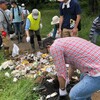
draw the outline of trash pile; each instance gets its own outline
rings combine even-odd
[[[19,77],[23,76],[31,78],[35,78],[34,79],[39,76],[51,74],[49,75],[55,75],[56,73],[55,69],[53,68],[55,67],[53,63],[53,60],[51,56],[45,53],[46,54],[40,53],[42,52],[37,52],[37,54],[30,53],[32,54],[27,53],[23,55],[20,55],[15,57],[11,60],[8,60],[1,64],[0,69],[1,70],[10,69],[11,71],[11,73],[6,72],[6,76],[10,77],[9,76],[11,75],[15,78],[19,79]]]
[[[0,68],[1,72],[3,70],[9,69],[12,71],[8,72],[5,72],[5,76],[9,78],[12,77],[13,77],[13,82],[16,82],[21,79],[21,77],[31,78],[35,80],[36,83],[38,83],[38,86],[33,88],[33,92],[39,92],[40,96],[41,95],[39,100],[55,100],[55,99],[58,95],[59,86],[56,73],[55,66],[53,62],[53,60],[51,56],[49,54],[45,53],[37,52],[36,54],[30,53],[25,52],[27,53],[20,55],[14,57],[13,56],[11,60],[8,60],[1,64]],[[68,91],[69,91],[71,87],[75,84],[75,81],[72,82],[72,85],[69,86]],[[70,66],[67,63],[66,67]],[[74,79],[76,80],[78,79]]]

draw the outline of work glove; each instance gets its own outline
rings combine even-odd
[[[28,35],[26,38],[27,43],[28,42],[30,42],[30,37]]]
[[[40,23],[40,27],[42,30],[43,27],[42,23]]]
[[[7,33],[4,31],[2,31],[2,36],[6,37]]]

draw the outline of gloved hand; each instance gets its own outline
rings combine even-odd
[[[2,31],[2,36],[6,37],[7,33],[4,31]]]
[[[27,43],[28,42],[30,42],[30,37],[28,35],[26,38]]]
[[[42,30],[43,27],[42,23],[40,23],[40,27]]]

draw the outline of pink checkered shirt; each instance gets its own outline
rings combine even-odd
[[[91,76],[95,76],[96,74],[100,73],[100,47],[93,44],[88,41],[78,37],[65,37],[67,38],[62,38],[55,40],[55,41],[50,48],[50,52],[52,56],[53,57],[57,72],[58,76],[62,76],[65,79],[67,79],[66,64],[69,64],[78,69],[83,73],[86,73]]]

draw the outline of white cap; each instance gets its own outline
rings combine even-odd
[[[23,3],[20,5],[23,7],[26,5]]]
[[[37,9],[33,9],[32,11],[32,15],[34,19],[37,19],[39,14],[39,11]]]
[[[52,19],[51,25],[58,24],[59,22],[59,17],[58,16],[54,16]]]

